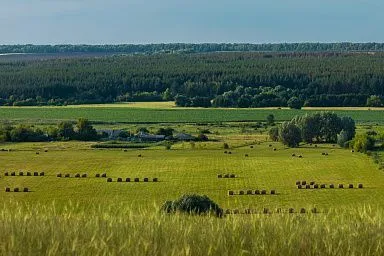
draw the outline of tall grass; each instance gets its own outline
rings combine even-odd
[[[384,213],[382,209],[373,209],[368,207],[330,211],[326,213],[310,214],[233,215],[220,218],[204,216],[170,215],[159,214],[158,208],[137,210],[128,205],[92,206],[87,207],[70,204],[65,206],[20,204],[15,202],[7,202],[0,206],[0,255],[384,255]]]

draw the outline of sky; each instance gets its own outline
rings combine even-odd
[[[121,44],[171,43],[175,42],[192,43],[216,42],[221,43],[269,43],[292,42],[384,42],[384,0],[220,0],[0,0],[0,44]]]

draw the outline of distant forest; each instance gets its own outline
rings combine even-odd
[[[289,106],[295,108],[305,106],[382,106],[384,92],[384,53],[374,52],[384,47],[380,44],[281,44],[277,45],[231,45],[238,46],[260,47],[264,50],[275,47],[293,52],[225,52],[197,53],[167,53],[102,56],[37,60],[0,61],[0,105],[28,106],[33,105],[56,105],[134,101],[148,101],[175,100],[178,106],[225,107],[280,107]],[[170,50],[171,45],[154,45],[152,47]],[[211,45],[184,45],[180,45],[205,49]],[[297,51],[298,46],[313,48],[304,52]],[[26,46],[8,46],[16,52]],[[210,46],[220,49],[231,46],[214,44]],[[351,49],[347,45],[355,50],[370,52],[343,52]],[[54,50],[63,50],[62,46],[52,46]],[[38,52],[39,46],[29,46]],[[317,46],[324,49],[316,53]],[[331,46],[339,50],[329,51]],[[98,47],[120,47],[118,46],[93,46]],[[4,47],[0,47],[1,51],[7,52]],[[182,49],[175,44],[175,49]]]

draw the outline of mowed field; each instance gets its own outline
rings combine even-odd
[[[0,107],[0,120],[4,120],[42,122],[60,120],[75,120],[79,118],[86,118],[95,122],[144,123],[182,123],[205,122],[225,122],[248,121],[264,121],[267,115],[273,114],[277,121],[291,120],[294,116],[325,110],[320,108],[315,108],[298,110],[270,108],[256,109],[246,109],[182,108],[175,108],[171,102],[157,102],[153,103],[143,103],[139,104],[135,103],[99,105],[88,105],[57,107]],[[359,108],[347,109],[338,108],[331,110],[341,116],[349,116],[358,122],[367,122],[384,123],[384,111],[379,108],[369,110],[365,108]]]
[[[90,149],[89,143],[71,142],[60,142],[56,143],[43,143],[4,145],[10,152],[0,152],[2,167],[0,182],[0,198],[4,201],[8,200],[29,203],[50,203],[54,201],[58,204],[72,203],[109,205],[119,203],[141,208],[153,208],[153,205],[161,206],[164,201],[175,199],[184,194],[194,193],[207,195],[225,209],[244,209],[249,208],[261,211],[265,207],[270,209],[283,208],[308,208],[317,207],[321,212],[336,208],[363,206],[366,205],[383,207],[384,203],[380,198],[384,198],[384,175],[368,156],[329,145],[306,146],[295,149],[287,149],[279,143],[259,142],[251,148],[250,145],[228,150],[233,154],[224,154],[221,143],[196,143],[193,149],[186,144],[173,145],[174,149],[166,150],[162,147],[151,148],[143,150],[104,150]],[[314,181],[318,184],[327,184],[327,189],[298,190],[295,184],[297,180]],[[228,196],[228,190],[238,191],[257,190],[276,190],[278,195],[242,195]],[[355,188],[359,182],[364,185],[364,189],[330,189],[328,184],[343,185],[353,184]],[[28,193],[5,193],[5,187],[27,187],[32,191]],[[19,171],[46,172],[44,177],[18,176]],[[119,178],[140,178],[140,183],[115,182]],[[105,178],[94,178],[97,173],[105,173],[114,180],[109,184]],[[217,174],[236,174],[234,179],[218,179]],[[71,178],[58,178],[56,173],[71,174]],[[4,176],[4,171],[16,171],[16,176]],[[159,182],[141,182],[146,177],[151,179],[158,178]],[[77,174],[87,173],[88,178],[73,178]],[[293,153],[304,158],[292,157]],[[321,152],[327,152],[329,156],[323,156]]]

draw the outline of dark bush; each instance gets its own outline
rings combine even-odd
[[[201,214],[214,213],[218,217],[223,217],[223,209],[218,206],[218,205],[205,195],[203,196],[192,194],[194,195],[185,195],[177,200],[173,201],[166,201],[162,207],[162,211],[169,213],[182,212],[190,214]]]
[[[10,192],[12,190],[8,187],[6,187],[5,192]]]

